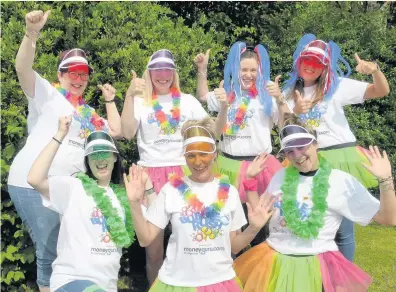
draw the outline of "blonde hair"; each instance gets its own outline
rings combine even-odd
[[[289,125],[296,125],[304,128],[305,129],[312,135],[316,138],[317,138],[317,134],[315,130],[310,126],[302,122],[296,115],[289,113],[285,113],[284,116],[284,122],[282,128]]]
[[[182,127],[181,131],[183,138],[183,140],[185,140],[192,137],[199,136],[203,136],[215,139],[214,120],[210,117],[205,117],[204,119],[200,120],[190,120],[184,123]],[[187,131],[186,133],[186,129],[188,129]],[[193,127],[196,126],[198,127]]]
[[[324,98],[324,91],[326,80],[326,76],[328,71],[328,67],[326,66],[323,70],[320,76],[316,82],[314,83],[317,85],[314,91],[312,102],[312,107]],[[303,84],[298,84],[298,82],[296,82],[292,90],[287,94],[287,98],[288,100],[295,99],[296,95],[295,90],[299,91],[303,96]]]
[[[153,92],[154,92],[153,84],[150,75],[150,70],[146,69],[142,77],[145,80],[146,84],[146,89],[143,97],[146,104],[151,104]],[[179,76],[176,70],[173,70],[173,81],[170,88],[176,88],[181,94]]]

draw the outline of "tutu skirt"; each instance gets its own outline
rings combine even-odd
[[[250,249],[235,260],[234,264],[234,268],[246,292],[298,292],[302,291],[307,292],[365,292],[373,280],[369,276],[357,266],[344,258],[340,252],[328,252],[317,255],[307,256],[292,256],[280,254],[265,243],[259,245]]]
[[[217,163],[215,166],[215,173],[220,174],[224,174],[228,176],[231,184],[235,186],[238,190],[240,195],[241,202],[244,203],[247,201],[247,195],[243,186],[243,182],[246,178],[246,171],[248,167],[251,163],[251,161],[243,161],[235,160],[231,159],[219,154],[218,156]],[[264,193],[272,178],[275,173],[282,168],[281,164],[273,155],[269,155],[266,162],[266,166],[256,177],[258,184],[258,191],[259,195]]]
[[[234,278],[234,279],[206,286],[194,287],[186,287],[174,286],[166,284],[162,282],[157,278],[148,292],[242,292],[242,286],[238,278]]]
[[[178,175],[182,176],[184,175],[183,170],[183,166],[169,166],[165,167],[147,167],[148,175],[153,184],[155,192],[158,194],[163,186],[168,182],[168,178],[169,174],[174,173],[178,174]]]
[[[340,149],[323,150],[319,149],[319,155],[325,158],[330,164],[333,168],[341,170],[350,174],[356,178],[367,188],[373,188],[378,186],[378,182],[376,178],[361,165],[361,163],[369,164],[368,160],[364,154],[365,149],[359,146],[351,146],[353,147],[338,148]]]

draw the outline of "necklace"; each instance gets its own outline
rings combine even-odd
[[[172,100],[173,105],[171,111],[171,115],[169,119],[163,111],[163,107],[159,104],[157,95],[153,94],[152,99],[152,106],[155,113],[155,117],[160,124],[160,126],[164,134],[174,134],[180,121],[180,92],[174,87],[170,89]]]
[[[91,132],[101,130],[107,130],[105,123],[103,118],[98,115],[93,108],[86,104],[86,103],[82,97],[83,96],[73,97],[67,90],[63,88],[58,84],[54,84],[54,86],[70,103],[75,109],[74,119],[78,120],[81,124],[81,131],[79,136],[83,139],[88,137]]]
[[[80,179],[85,191],[86,191],[87,195],[92,196],[97,206],[100,210],[105,218],[105,222],[111,239],[118,247],[129,247],[135,240],[135,235],[129,203],[125,189],[119,185],[113,184],[109,184],[121,204],[122,208],[125,212],[126,222],[124,223],[122,219],[118,214],[117,210],[113,206],[109,197],[105,195],[106,191],[102,188],[98,186],[97,182],[84,173],[78,173],[76,177]]]
[[[328,195],[328,191],[330,186],[328,181],[331,173],[331,166],[324,158],[320,158],[319,167],[317,174],[313,178],[312,199],[313,207],[307,220],[302,220],[297,205],[297,193],[299,181],[299,171],[293,166],[289,166],[285,171],[285,176],[283,185],[280,187],[283,193],[282,202],[282,206],[287,228],[299,237],[306,239],[317,238],[319,231],[324,226],[324,215],[328,207],[326,199]]]
[[[230,135],[234,135],[239,131],[243,124],[245,119],[246,113],[247,110],[250,103],[251,99],[256,97],[258,93],[255,87],[252,88],[246,91],[246,94],[242,96],[242,99],[240,104],[235,114],[235,116],[234,121],[230,121],[230,123],[226,126],[225,130],[225,134]],[[235,93],[234,92],[230,99],[229,103],[233,103],[235,100]]]

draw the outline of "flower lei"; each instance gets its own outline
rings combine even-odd
[[[169,181],[172,186],[179,190],[180,193],[184,200],[192,209],[195,212],[201,213],[203,217],[209,218],[218,215],[221,211],[228,199],[230,185],[228,177],[223,175],[220,177],[219,188],[217,195],[217,200],[210,205],[206,207],[197,197],[197,195],[193,193],[189,186],[185,183],[179,175],[174,173],[169,176]]]
[[[225,129],[225,134],[230,135],[235,135],[240,129],[244,121],[245,115],[251,100],[251,99],[256,97],[258,93],[255,87],[252,88],[246,91],[246,93],[242,98],[241,104],[239,106],[236,112],[234,121],[231,122]],[[230,103],[231,104],[235,99],[235,94],[234,92],[230,98],[229,104]]]
[[[82,96],[74,97],[67,91],[58,84],[52,84],[70,103],[75,109],[78,116],[76,120],[80,120],[83,129],[82,130],[81,138],[86,138],[92,131],[99,130],[104,130],[106,127],[103,119],[97,114],[93,108],[86,104]],[[81,122],[80,116],[83,120]]]
[[[166,115],[162,110],[164,108],[159,104],[157,95],[153,94],[152,99],[152,106],[155,113],[155,116],[160,125],[161,128],[165,134],[170,134],[174,133],[180,121],[180,93],[177,88],[173,87],[170,91],[172,99],[173,105],[171,112],[171,116],[169,120]]]
[[[331,173],[331,166],[324,158],[320,158],[319,169],[313,179],[312,197],[313,207],[310,215],[308,219],[303,221],[300,218],[300,214],[296,202],[296,198],[299,181],[299,171],[293,166],[289,166],[285,171],[285,176],[283,185],[280,187],[283,193],[282,202],[282,206],[287,228],[299,237],[304,239],[317,238],[319,231],[324,226],[324,215],[328,207],[326,199],[328,195],[328,191],[330,186],[328,181]]]
[[[135,235],[129,203],[126,193],[125,188],[111,183],[110,186],[117,197],[121,205],[125,212],[126,222],[124,223],[117,211],[113,206],[109,197],[104,195],[106,191],[102,188],[98,186],[97,182],[84,173],[78,173],[76,177],[80,179],[85,191],[86,191],[87,195],[92,196],[97,206],[105,217],[105,221],[111,240],[119,247],[129,247],[135,240]]]

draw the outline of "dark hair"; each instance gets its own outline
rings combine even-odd
[[[117,161],[114,163],[114,167],[111,175],[111,179],[110,182],[114,184],[122,184],[123,173],[122,160],[120,154],[112,152],[116,155]],[[84,164],[86,169],[86,174],[91,178],[97,180],[97,179],[93,174],[89,166],[88,157],[89,156],[85,156],[84,160]]]
[[[75,56],[83,57],[83,58],[87,59],[87,55],[84,50],[78,49],[70,49],[68,50],[63,51],[59,54],[57,66],[58,69],[60,65],[64,59],[67,54],[68,56],[67,58]],[[68,71],[68,69],[66,68],[61,68],[58,70],[62,73],[64,73]],[[87,66],[89,67],[89,74],[92,74],[92,71],[91,67]]]

